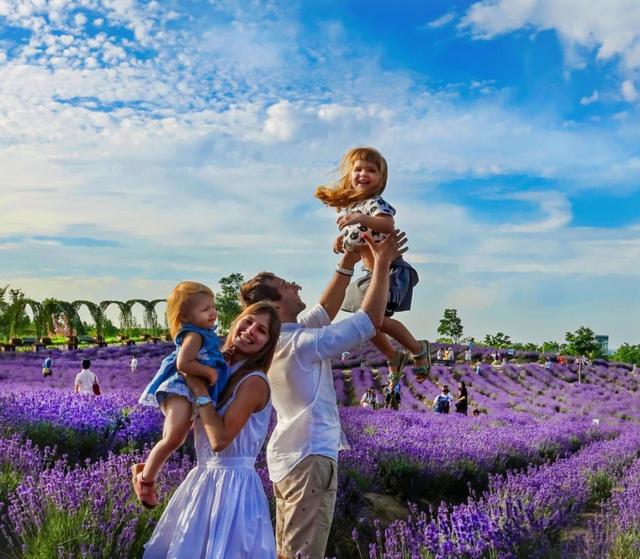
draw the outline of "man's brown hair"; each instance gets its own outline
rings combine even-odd
[[[240,301],[242,306],[246,307],[250,305],[264,300],[277,301],[281,298],[277,288],[270,284],[276,277],[272,272],[260,272],[251,279],[243,283],[240,287]]]

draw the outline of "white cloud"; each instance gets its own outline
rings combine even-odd
[[[638,93],[632,80],[625,80],[621,86],[621,93],[625,101],[632,102],[636,101],[638,98]]]
[[[581,105],[586,106],[596,102],[599,100],[599,95],[598,91],[593,91],[593,92],[590,96],[586,97],[582,97],[579,101]]]
[[[509,233],[544,233],[553,231],[561,228],[569,224],[572,218],[572,213],[570,204],[566,197],[563,193],[550,191],[526,191],[528,192],[514,193],[504,196],[505,199],[524,201],[535,203],[539,205],[540,209],[545,215],[541,220],[532,222],[520,223],[515,224],[507,222],[499,227],[500,230]],[[507,217],[504,221],[509,221]]]
[[[456,17],[455,13],[449,12],[436,19],[431,21],[426,24],[426,27],[434,29],[443,27],[451,23]]]
[[[483,0],[472,5],[461,22],[460,27],[470,29],[475,38],[490,39],[499,35],[527,28],[556,30],[564,41],[590,49],[597,49],[597,59],[606,60],[619,55],[627,68],[640,68],[640,4],[635,0],[593,0],[586,2],[579,0]]]

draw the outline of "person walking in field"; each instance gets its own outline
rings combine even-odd
[[[282,322],[282,329],[269,375],[276,418],[275,428],[267,446],[267,463],[276,501],[276,542],[279,559],[293,559],[298,556],[314,559],[324,559],[335,507],[339,450],[348,446],[341,429],[333,380],[331,358],[351,349],[372,338],[384,320],[390,265],[403,253],[404,235],[392,233],[383,243],[375,244],[365,235],[372,257],[370,285],[359,309],[346,319],[332,323],[339,310],[359,256],[352,252],[344,253],[318,304],[300,316],[306,305],[300,297],[300,286],[268,272],[259,273],[241,286],[241,301],[244,306],[263,300],[272,301]]]
[[[466,385],[464,381],[460,381],[458,385],[458,389],[459,393],[457,400],[455,402],[455,411],[462,414],[467,415],[468,411],[468,403],[469,405],[468,397],[468,393]]]
[[[465,364],[470,365],[471,365],[472,357],[472,352],[470,347],[468,345],[465,350],[464,355]]]
[[[45,359],[42,364],[42,373],[43,377],[49,377],[51,376],[53,372],[52,368],[55,362],[54,362],[51,351]]]
[[[132,354],[131,360],[130,363],[130,370],[132,374],[136,373],[137,371],[138,365],[138,361],[135,354]]]
[[[363,240],[364,235],[370,235],[374,242],[379,242],[395,231],[394,217],[396,210],[381,196],[387,184],[388,169],[386,160],[376,149],[368,147],[359,147],[349,150],[343,157],[341,163],[341,176],[337,183],[318,187],[314,195],[328,206],[338,210],[337,224],[340,231],[334,242],[334,252],[359,252],[367,274],[350,285],[347,290],[342,310],[355,313],[361,306],[370,284],[373,261],[370,249]],[[372,341],[387,359],[395,381],[399,379],[404,366],[411,357],[414,363],[414,369],[418,382],[424,382],[431,368],[430,345],[426,340],[417,340],[403,324],[391,317],[397,312],[410,310],[414,285],[418,284],[418,275],[415,269],[401,257],[391,264],[389,292],[386,296],[385,317],[381,327]],[[390,341],[389,336],[399,342],[406,350],[397,350]]]
[[[76,376],[74,384],[74,393],[96,395],[100,393],[98,377],[90,370],[91,362],[89,359],[82,359],[82,370]]]

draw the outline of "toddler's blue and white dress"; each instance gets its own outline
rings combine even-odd
[[[183,377],[179,373],[177,367],[177,359],[185,334],[189,332],[196,332],[203,338],[203,344],[197,357],[199,363],[215,368],[218,374],[218,379],[216,383],[208,388],[210,396],[214,402],[218,402],[219,396],[227,383],[229,378],[228,367],[219,349],[220,345],[220,340],[214,328],[210,329],[204,329],[191,324],[185,324],[175,338],[176,349],[163,360],[157,373],[144,390],[139,400],[141,404],[162,408],[163,401],[170,395],[179,395],[187,398],[190,402],[195,403],[193,395],[187,386]]]

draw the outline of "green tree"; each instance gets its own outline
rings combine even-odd
[[[496,348],[506,348],[510,347],[512,343],[510,338],[511,337],[501,332],[499,332],[493,335],[486,334],[483,341],[483,345]]]
[[[25,307],[27,298],[21,289],[9,289],[10,301],[7,313],[9,317],[9,337],[17,336],[19,333],[27,329],[30,324],[30,320],[25,311]]]
[[[457,314],[457,310],[452,308],[453,309],[445,309],[443,318],[441,318],[437,333],[443,336],[452,338],[455,344],[457,344],[463,333],[463,326],[461,320]]]
[[[10,321],[9,312],[9,303],[5,299],[6,294],[10,286],[6,285],[4,287],[0,287],[0,338],[4,339],[8,338],[9,332],[9,325]]]
[[[589,328],[581,325],[574,333],[566,332],[565,339],[567,343],[566,352],[571,355],[578,356],[587,356],[599,353],[600,347],[597,341],[596,341],[594,332]]]
[[[555,341],[546,341],[542,343],[542,352],[545,353],[555,353],[559,352],[561,348],[559,343]]]
[[[613,360],[627,363],[636,364],[640,365],[640,345],[631,345],[627,343],[623,343],[618,349],[613,356]]]
[[[241,306],[239,300],[240,287],[244,280],[243,275],[239,273],[233,273],[224,277],[219,280],[220,290],[215,297],[216,308],[218,313],[219,334],[226,334],[232,322],[241,311]]]
[[[119,332],[118,328],[115,326],[109,318],[105,317],[102,323],[102,333],[105,338],[110,337],[108,338],[113,338],[117,336]]]
[[[534,343],[530,342],[524,343],[518,342],[514,342],[510,345],[513,349],[518,350],[530,352],[536,352],[540,351],[540,346]]]

